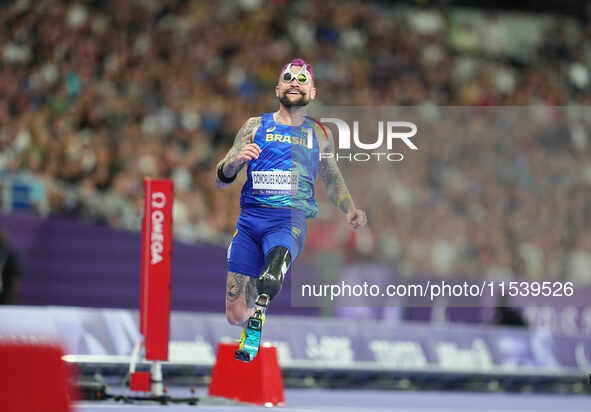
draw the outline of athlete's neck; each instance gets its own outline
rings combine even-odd
[[[279,110],[273,114],[273,118],[275,122],[281,124],[289,126],[300,126],[305,120],[307,110],[306,106],[293,106],[288,108],[281,104]]]

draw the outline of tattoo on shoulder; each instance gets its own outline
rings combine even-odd
[[[238,132],[235,138],[234,142],[233,147],[241,147],[246,144],[250,143],[252,138],[252,132],[261,124],[262,118],[260,117],[251,117],[244,123]]]
[[[230,165],[237,157],[244,146],[253,142],[253,131],[260,125],[262,120],[261,117],[252,117],[245,122],[240,129],[235,137],[234,142],[232,146],[224,158],[220,161],[216,167],[220,167],[220,164],[224,164],[224,174],[227,176],[232,176],[238,173],[244,165],[244,163],[237,165]]]
[[[332,137],[332,134],[328,134],[326,139],[318,139],[319,148],[321,152],[326,153],[334,153],[335,149],[334,141]]]

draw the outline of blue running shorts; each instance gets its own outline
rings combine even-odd
[[[258,278],[263,269],[265,257],[275,246],[283,246],[289,249],[292,264],[303,249],[306,232],[306,213],[296,209],[249,206],[243,207],[236,226],[236,230],[228,249],[228,271]]]

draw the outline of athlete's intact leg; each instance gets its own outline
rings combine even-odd
[[[254,313],[255,300],[258,294],[256,285],[257,279],[246,275],[232,272],[228,272],[226,286],[226,315],[227,319],[230,324],[244,326],[246,322]]]
[[[291,262],[291,258],[288,248],[281,246],[277,246],[267,254],[265,261],[265,265],[258,279],[245,275],[228,271],[226,286],[226,316],[229,323],[235,325],[244,325],[248,318],[254,314],[255,308],[255,302],[258,295],[263,294],[268,295],[269,299],[273,299],[281,288],[288,268]]]

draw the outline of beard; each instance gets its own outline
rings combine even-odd
[[[295,100],[289,100],[288,92],[284,92],[279,98],[280,103],[284,106],[288,108],[291,107],[300,107],[305,106],[309,103],[309,99],[303,94],[300,94],[299,98]]]

